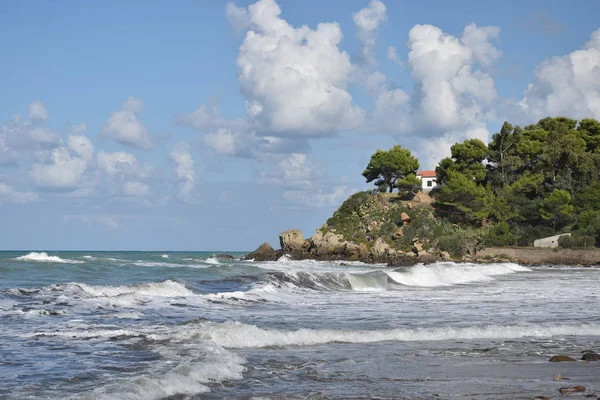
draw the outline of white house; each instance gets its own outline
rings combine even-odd
[[[565,234],[562,234],[548,237],[535,240],[534,243],[534,247],[538,247],[555,248],[559,246],[559,238],[562,236],[571,236],[570,232]]]
[[[436,177],[436,172],[432,170],[422,170],[417,173],[416,176],[421,179],[422,183],[422,192],[428,192],[434,189],[440,188],[440,186],[437,182]]]

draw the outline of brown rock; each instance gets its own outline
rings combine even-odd
[[[586,390],[585,386],[579,385],[575,386],[569,386],[560,388],[559,390],[561,394],[567,394],[579,392],[583,392]]]
[[[536,396],[535,399],[544,400],[548,400],[550,399],[546,396]]]
[[[303,235],[301,231],[297,229],[291,229],[283,232],[279,235],[279,239],[281,248],[284,252],[288,252],[293,253],[302,251],[304,246],[304,240]]]
[[[275,261],[278,259],[278,255],[276,251],[266,242],[261,245],[254,251],[241,258],[243,260],[266,261]]]
[[[401,215],[401,222],[404,224],[409,223],[411,220],[410,216],[404,212],[402,212]]]
[[[450,261],[451,259],[451,255],[446,251],[440,251],[440,258],[444,261]]]
[[[385,242],[383,238],[379,237],[375,242],[371,249],[370,254],[374,260],[380,260],[388,256],[392,250],[389,245]]]
[[[427,193],[422,192],[418,192],[413,198],[412,201],[429,205],[430,204],[432,204],[433,200]]]
[[[392,237],[393,240],[396,240],[404,236],[403,228],[401,227],[399,228],[397,228],[393,234]]]
[[[565,355],[555,355],[548,360],[551,362],[573,362],[577,360]]]

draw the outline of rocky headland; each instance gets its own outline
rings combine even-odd
[[[427,193],[418,193],[409,201],[399,198],[396,194],[360,192],[349,197],[338,209],[331,218],[310,237],[305,239],[303,233],[297,229],[286,230],[279,235],[280,249],[275,249],[266,242],[242,259],[258,261],[275,261],[285,255],[295,260],[310,259],[326,261],[334,260],[357,261],[369,263],[386,263],[391,266],[405,266],[442,261],[473,262],[481,263],[507,261],[531,265],[555,264],[576,265],[592,265],[600,263],[600,250],[541,249],[530,247],[493,247],[485,248],[486,232],[485,226],[479,229],[452,224],[436,216],[432,198]]]

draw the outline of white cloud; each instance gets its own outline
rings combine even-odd
[[[47,129],[39,127],[36,127],[29,130],[29,136],[33,142],[37,143],[43,146],[45,145],[54,146],[60,142],[60,136],[52,132]]]
[[[47,120],[49,115],[47,110],[42,102],[38,100],[34,102],[29,105],[29,113],[30,119],[40,121],[45,121]]]
[[[461,40],[468,49],[472,50],[473,58],[486,67],[490,67],[495,62],[502,56],[502,52],[494,47],[490,41],[499,39],[500,28],[493,26],[479,27],[475,24],[471,24],[465,27]]]
[[[142,197],[150,194],[150,186],[142,182],[134,181],[128,181],[123,184],[123,193],[128,196]]]
[[[387,53],[388,59],[400,66],[404,66],[404,62],[402,60],[398,55],[397,50],[394,46],[389,46],[388,49]]]
[[[368,7],[362,9],[353,15],[353,19],[357,29],[357,33],[360,44],[361,59],[368,64],[375,64],[375,60],[372,53],[376,43],[376,35],[379,25],[387,20],[386,11],[386,7],[384,3],[378,0],[371,0]]]
[[[592,33],[590,39],[583,48],[561,57],[554,57],[538,64],[535,69],[533,82],[529,84],[518,106],[531,119],[537,119],[549,116],[566,116],[579,119],[587,117],[600,118],[600,28]]]
[[[314,31],[306,26],[295,28],[279,17],[281,11],[275,0],[261,0],[248,7],[249,30],[239,52],[237,62],[239,70],[238,78],[244,95],[247,101],[246,108],[249,117],[274,136],[284,135],[293,136],[318,136],[329,135],[338,130],[359,126],[363,119],[363,111],[352,103],[352,97],[346,90],[352,68],[349,55],[338,47],[342,39],[342,33],[338,23],[320,23]]]
[[[228,3],[226,6],[226,18],[229,23],[233,29],[237,33],[241,33],[247,29],[250,23],[247,10],[245,8],[241,8],[232,3]]]
[[[272,171],[268,173],[262,173],[261,177],[264,182],[278,184],[290,187],[310,188],[324,179],[325,175],[324,168],[318,163],[311,162],[306,154],[300,153],[291,153],[288,157],[284,158],[277,163]]]
[[[34,192],[21,192],[14,189],[10,186],[4,183],[0,182],[0,204],[4,203],[2,202],[17,204],[25,204],[35,202],[39,200],[38,195]]]
[[[97,156],[97,163],[100,168],[110,176],[112,176],[122,172],[125,169],[132,166],[136,163],[136,158],[132,154],[125,152],[119,152],[107,153],[100,149]]]
[[[137,114],[143,110],[143,101],[130,97],[123,103],[121,111],[114,112],[109,118],[102,128],[101,135],[113,138],[123,144],[144,149],[148,149],[152,147],[152,142],[150,134],[145,125],[138,119]]]
[[[179,141],[170,153],[170,157],[174,164],[174,170],[179,182],[179,198],[186,203],[196,203],[193,193],[196,183],[195,161],[194,163],[189,144],[183,141]]]
[[[459,131],[466,131],[484,123],[497,97],[495,83],[489,74],[482,69],[488,67],[502,55],[489,41],[499,38],[499,29],[495,27],[478,27],[473,24],[466,27],[461,39],[444,33],[437,27],[430,25],[416,25],[410,30],[408,43],[409,51],[407,64],[416,82],[416,92],[410,95],[402,89],[394,87],[382,73],[372,73],[366,80],[367,89],[375,97],[375,107],[371,115],[370,130],[381,130],[397,135],[413,135],[418,134],[431,137],[450,134]]]
[[[348,196],[357,191],[344,186],[336,186],[332,192],[315,191],[291,190],[284,192],[283,197],[286,202],[292,205],[311,208],[336,207],[340,205]]]
[[[31,175],[36,186],[44,188],[71,190],[76,188],[79,184],[93,156],[94,146],[87,137],[79,135],[72,135],[68,137],[67,144],[57,148],[51,151],[49,162],[41,163],[36,163],[32,165]]]
[[[236,133],[229,129],[223,128],[219,128],[216,132],[207,134],[202,137],[203,143],[209,147],[213,148],[217,153],[217,154],[229,156],[239,155],[244,150],[246,146],[243,142],[243,138],[241,138],[239,133]]]
[[[69,133],[72,135],[80,135],[84,134],[87,130],[87,125],[84,123],[83,123],[76,125],[72,125],[69,129]]]

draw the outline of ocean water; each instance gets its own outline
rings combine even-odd
[[[509,263],[483,265],[444,263],[398,269],[359,263],[300,261],[255,262],[215,259],[211,253],[91,252],[0,252],[0,399],[357,399],[370,398],[419,399],[461,398],[502,399],[532,398],[539,395],[559,398],[559,387],[578,384],[600,397],[600,362],[548,363],[550,356],[563,353],[579,359],[583,350],[600,350],[600,269],[555,266],[531,268]],[[552,380],[557,372],[565,379],[561,383]]]

